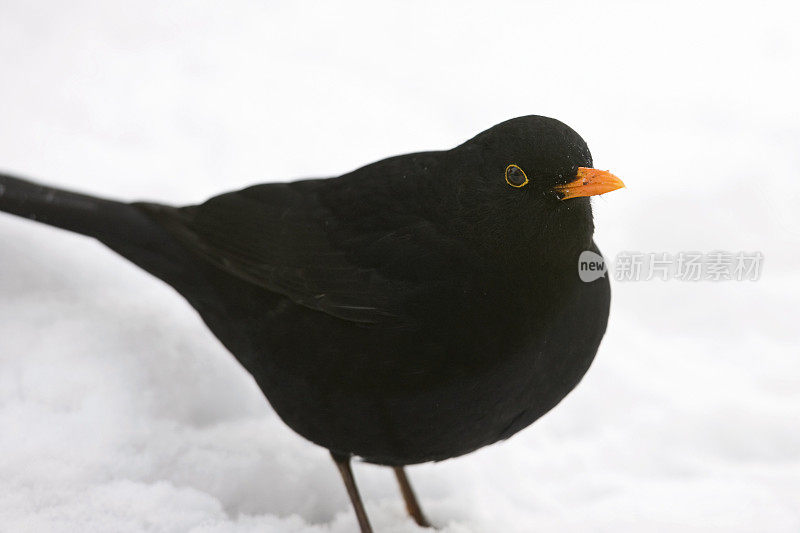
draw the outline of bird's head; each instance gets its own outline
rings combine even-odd
[[[512,119],[494,126],[452,150],[451,168],[464,216],[471,226],[481,232],[489,231],[499,247],[525,243],[551,249],[560,245],[575,249],[588,246],[593,232],[592,212],[589,197],[602,194],[624,187],[624,183],[610,172],[594,169],[590,152],[584,140],[570,127],[552,118],[531,115]]]

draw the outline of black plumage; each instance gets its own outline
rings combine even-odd
[[[501,123],[451,150],[390,157],[336,178],[259,185],[215,197],[200,205],[174,207],[153,203],[121,203],[59,190],[0,175],[0,210],[92,236],[176,289],[195,308],[210,329],[253,376],[279,416],[300,435],[329,449],[341,465],[350,456],[393,467],[454,457],[511,436],[550,410],[580,381],[594,357],[606,327],[610,293],[606,277],[586,284],[577,277],[578,255],[585,250],[596,251],[589,196],[622,186],[610,173],[596,177],[588,147],[576,132],[555,119],[530,115]]]

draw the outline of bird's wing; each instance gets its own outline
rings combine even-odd
[[[330,179],[285,184],[266,184],[214,197],[202,205],[174,208],[151,204],[139,204],[184,245],[225,271],[265,289],[285,295],[296,303],[351,322],[365,323],[408,322],[405,298],[420,286],[420,273],[438,268],[433,258],[449,248],[428,221],[414,216],[383,216],[373,209],[358,213],[359,206],[332,205],[320,191]],[[436,242],[439,252],[431,252],[430,242]]]

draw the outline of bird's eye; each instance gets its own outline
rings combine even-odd
[[[524,171],[518,166],[514,164],[509,164],[505,170],[505,180],[511,187],[520,188],[528,184],[528,179]]]

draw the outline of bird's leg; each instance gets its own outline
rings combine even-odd
[[[374,533],[368,519],[364,506],[357,488],[350,464],[350,457],[338,454],[331,451],[331,455],[342,477],[357,518],[362,533]]]
[[[424,515],[413,490],[407,477],[403,465],[393,467],[407,510],[409,514],[420,527],[432,527]]]

